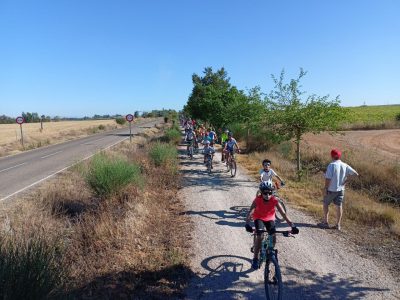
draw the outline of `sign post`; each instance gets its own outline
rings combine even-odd
[[[22,125],[24,122],[25,121],[23,117],[21,116],[20,116],[16,118],[16,123],[20,125],[21,137],[21,142],[23,149],[24,147],[23,134]]]
[[[126,119],[129,123],[130,137],[130,142],[132,142],[131,126],[131,122],[133,121],[134,117],[132,114],[128,114],[127,116],[126,114]]]

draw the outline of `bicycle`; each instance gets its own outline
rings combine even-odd
[[[282,277],[278,260],[278,250],[274,248],[273,238],[273,234],[279,233],[286,237],[295,237],[292,235],[300,233],[296,227],[296,230],[286,231],[280,231],[276,230],[270,234],[267,230],[260,230],[264,235],[261,246],[260,255],[260,260],[259,269],[261,268],[263,263],[265,263],[264,272],[264,284],[266,296],[268,300],[282,300],[283,286]],[[263,233],[267,233],[266,235]]]
[[[190,142],[189,140],[188,150],[188,154],[191,160],[192,158],[193,160],[194,149],[194,145],[193,145],[194,143],[192,139]]]
[[[212,154],[206,154],[206,165],[208,173],[211,174],[213,166],[212,167],[212,163],[213,159]]]
[[[233,151],[227,151],[225,155],[227,171],[231,173],[231,177],[235,177],[237,169],[237,166],[235,158],[234,153]]]

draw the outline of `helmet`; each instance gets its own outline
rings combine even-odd
[[[261,193],[266,193],[267,191],[271,195],[274,190],[274,188],[272,184],[268,182],[261,182],[259,186],[259,190],[260,188]]]
[[[228,134],[230,132],[228,131],[230,130],[226,129],[223,131]]]
[[[233,136],[232,132],[228,132],[228,137],[232,137]]]
[[[208,141],[207,139],[205,142],[206,145],[209,145],[210,143],[209,139]]]

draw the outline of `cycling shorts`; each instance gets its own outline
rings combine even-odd
[[[256,230],[257,233],[261,233],[258,231],[263,230],[267,230],[269,234],[270,233],[275,231],[275,222],[273,221],[264,221],[260,219],[255,219],[254,222]]]

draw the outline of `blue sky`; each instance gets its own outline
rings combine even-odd
[[[27,111],[54,116],[77,116],[122,113],[165,108],[182,109],[192,89],[191,74],[201,73],[205,67],[226,68],[233,84],[242,90],[259,85],[265,93],[272,88],[271,74],[278,74],[284,68],[288,79],[296,76],[301,66],[309,72],[303,81],[304,89],[313,94],[339,96],[343,106],[383,104],[400,104],[399,72],[400,68],[400,1],[394,0],[370,1],[326,0],[279,1],[257,0],[250,1],[236,0],[171,0],[167,1],[103,0],[0,0],[0,114],[15,116]]]

